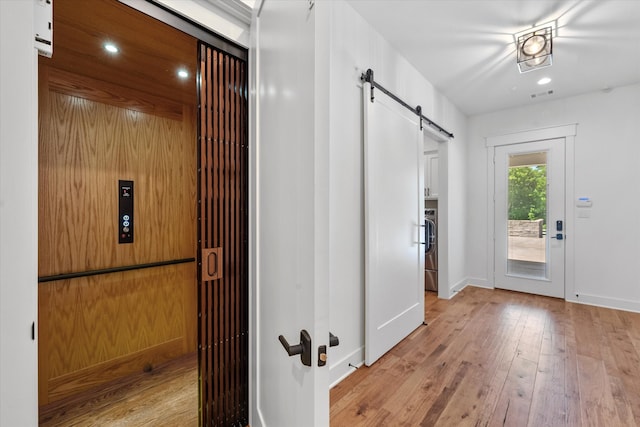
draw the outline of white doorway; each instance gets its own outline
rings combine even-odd
[[[499,146],[495,148],[494,157],[494,233],[495,237],[494,252],[495,287],[504,289],[555,297],[565,297],[565,232],[566,228],[565,213],[565,138],[547,140]]]

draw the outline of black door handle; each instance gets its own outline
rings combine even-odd
[[[282,335],[279,336],[279,340],[283,346],[289,356],[300,355],[301,361],[305,366],[311,366],[311,347],[312,343],[311,338],[308,332],[304,329],[300,331],[300,344],[291,345],[287,342],[286,338]]]

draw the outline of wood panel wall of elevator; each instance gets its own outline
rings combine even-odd
[[[57,0],[54,5],[55,51],[53,59],[40,58],[39,70],[39,166],[39,277],[180,259],[199,258],[200,240],[223,247],[225,275],[220,284],[200,281],[201,270],[196,262],[43,282],[39,285],[39,405],[48,404],[201,348],[201,414],[203,423],[208,413],[229,421],[229,413],[242,413],[239,402],[246,402],[246,370],[231,374],[225,367],[247,365],[247,257],[246,64],[218,51],[225,64],[220,74],[232,80],[218,82],[221,88],[232,85],[219,99],[223,102],[209,113],[214,119],[202,115],[199,88],[214,88],[197,82],[201,46],[198,40],[113,0]],[[135,181],[135,236],[133,244],[118,244],[118,178]],[[207,141],[213,134],[199,135],[215,125],[224,137],[214,159],[217,176],[224,176],[219,191],[212,186],[218,181],[201,181],[206,174],[198,163],[207,149],[197,141]],[[120,43],[120,57],[107,56],[101,47],[106,39]],[[202,211],[201,194],[218,196],[214,210]],[[181,82],[168,63],[184,66],[192,77]]]

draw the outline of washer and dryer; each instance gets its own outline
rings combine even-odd
[[[427,208],[425,212],[425,290],[438,292],[438,262],[437,255],[438,251],[437,244],[437,209]]]

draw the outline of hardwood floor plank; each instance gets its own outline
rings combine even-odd
[[[578,355],[577,359],[578,363],[578,374],[580,391],[583,425],[592,426],[620,426],[624,425],[618,416],[612,394],[611,385],[602,360],[584,355]]]
[[[146,426],[182,426],[186,427],[198,425],[198,381],[197,358],[194,352],[159,366],[148,373],[143,373],[110,383],[104,386],[40,408],[39,426]]]
[[[528,418],[536,375],[537,368],[537,364],[526,358],[515,356],[492,418],[489,423],[489,426],[503,426],[507,425],[512,426],[525,425]]]
[[[460,384],[465,377],[470,366],[470,362],[462,361],[459,365],[451,382],[450,382],[444,387],[420,424],[422,426],[431,426],[436,425],[437,422],[457,390]]]
[[[572,311],[574,324],[578,326],[574,329],[576,340],[576,344],[578,351],[578,355],[588,356],[597,359],[602,359],[600,337],[597,329],[596,308],[583,305],[576,305]]]
[[[629,399],[629,396],[640,396],[640,382],[638,378],[640,374],[640,356],[633,342],[632,333],[634,322],[624,321],[635,317],[636,323],[640,318],[636,313],[627,313],[618,311],[601,309],[600,316],[603,320],[603,338],[606,343],[606,354],[609,355],[611,361],[607,368],[611,381],[614,397],[620,418],[624,421],[629,417],[628,425],[635,425],[640,424],[640,399]]]
[[[371,367],[361,367],[331,390],[331,427],[375,426],[410,427],[420,426],[554,426],[596,426],[601,427],[640,426],[640,314],[574,304],[555,299],[504,291],[468,287],[451,300],[438,300],[427,294],[425,308],[429,326],[419,328]],[[171,368],[159,366],[131,381],[114,385],[95,394],[41,408],[41,426],[114,426],[118,425],[197,426],[197,362],[194,356]]]
[[[566,357],[565,368],[565,379],[564,383],[565,387],[566,409],[566,425],[572,427],[577,427],[582,425],[582,417],[580,400],[579,377],[577,366],[577,346],[573,322],[567,321],[565,329],[565,353]],[[566,307],[566,317],[573,320],[573,311],[574,305],[571,304]]]
[[[628,426],[636,426],[637,424],[634,418],[633,409],[629,400],[627,394],[623,380],[617,377],[611,377],[610,375],[609,379],[611,387],[611,392],[617,415],[621,422],[621,425]]]
[[[418,330],[390,352],[393,365],[375,364],[369,368],[361,368],[343,381],[331,391],[331,425],[341,427],[365,425],[390,426],[532,426],[588,426],[611,427],[640,425],[637,414],[640,410],[640,314],[569,303],[562,300],[506,291],[467,287],[451,300],[437,300],[427,294],[425,302],[425,316],[428,326]]]
[[[567,411],[566,407],[565,388],[565,357],[562,355],[549,355],[541,354],[538,363],[537,372],[532,397],[531,407],[527,425],[532,427],[543,426],[560,426],[565,425],[566,415]]]

